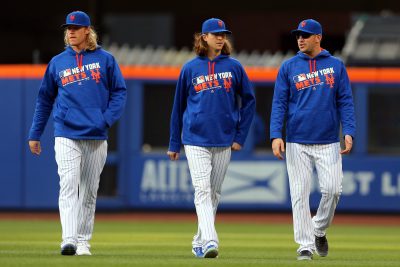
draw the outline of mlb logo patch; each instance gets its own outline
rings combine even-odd
[[[305,74],[299,74],[301,75],[297,75],[293,77],[294,82],[296,83],[304,81],[307,79]]]
[[[64,70],[60,72],[59,73],[59,77],[61,78],[69,76],[72,74],[71,71],[71,69],[68,69]]]
[[[204,76],[200,76],[196,78],[196,83],[198,84],[206,82],[205,81],[205,80]]]

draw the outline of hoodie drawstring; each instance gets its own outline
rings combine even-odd
[[[318,71],[316,69],[316,60],[314,58],[314,72]]]
[[[78,56],[78,54],[76,54],[76,60],[79,70],[81,70],[83,63],[82,65],[83,59],[83,54],[80,55],[80,59]]]
[[[316,60],[314,59],[315,60],[310,59],[309,61],[309,65],[310,73],[313,72],[317,71],[316,70]]]
[[[215,73],[215,62],[211,63],[209,60],[208,65],[208,74],[210,75]]]

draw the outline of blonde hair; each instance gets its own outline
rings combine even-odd
[[[87,35],[86,44],[86,50],[94,50],[96,49],[98,45],[97,40],[98,42],[98,36],[96,32],[92,26],[89,26],[89,34]],[[67,31],[67,27],[64,31],[64,42],[66,46],[68,46],[70,45],[68,40]]]
[[[197,55],[202,56],[207,56],[209,47],[208,46],[207,42],[202,38],[203,33],[195,33],[194,36],[194,43],[193,50]],[[221,51],[221,54],[224,55],[229,55],[232,53],[233,47],[230,41],[226,37],[225,42],[225,43]]]

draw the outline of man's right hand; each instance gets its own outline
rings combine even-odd
[[[179,153],[171,151],[168,151],[167,154],[169,156],[170,160],[174,161],[179,159]]]
[[[29,142],[29,146],[32,153],[38,155],[40,155],[41,151],[41,148],[40,141],[30,140]]]
[[[284,158],[281,153],[285,152],[284,142],[283,139],[279,138],[275,138],[277,139],[273,139],[272,144],[272,149],[274,156],[281,160],[285,159]]]

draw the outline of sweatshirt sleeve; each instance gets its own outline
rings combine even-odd
[[[110,92],[110,96],[108,106],[103,115],[106,121],[108,127],[111,127],[121,116],[123,112],[125,106],[127,95],[127,90],[125,82],[119,67],[114,57],[113,56],[107,73],[109,81],[110,89],[109,87]]]
[[[52,111],[54,102],[58,92],[58,88],[56,83],[55,74],[55,66],[52,60],[48,65],[40,86],[39,92],[37,97],[35,110],[31,127],[29,133],[28,139],[31,140],[39,141],[42,135],[46,125],[49,117]]]
[[[273,99],[272,103],[272,107],[270,123],[270,140],[277,138],[282,138],[282,131],[285,118],[287,111],[288,104],[290,92],[290,86],[289,82],[287,78],[286,70],[286,66],[284,63],[279,70],[275,83]]]
[[[241,87],[239,91],[239,94],[241,98],[240,119],[235,137],[233,142],[239,143],[242,147],[244,144],[247,136],[255,113],[256,103],[253,86],[248,77],[243,67],[240,65],[242,74],[241,77]]]
[[[342,125],[342,129],[343,135],[351,135],[354,139],[356,131],[356,125],[354,107],[351,87],[347,72],[345,67],[343,63],[342,64],[340,76],[340,82],[337,94],[337,105]]]
[[[169,151],[176,152],[180,153],[181,143],[182,145],[181,136],[183,125],[183,116],[185,109],[186,111],[188,92],[187,75],[184,67],[179,76],[176,88],[173,106],[171,115],[170,126],[170,134]]]

